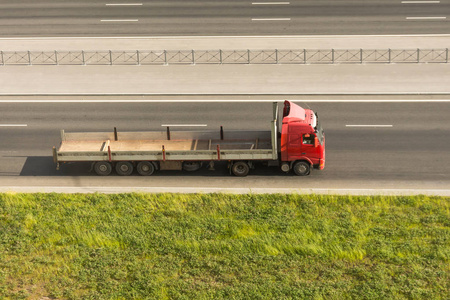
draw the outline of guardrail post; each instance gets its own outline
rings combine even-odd
[[[2,64],[4,67],[5,64],[3,51],[0,51],[1,53]]]
[[[82,50],[82,57],[83,65],[86,65],[85,58],[84,50]]]
[[[222,55],[222,51],[220,48],[219,52],[220,60],[220,64],[223,64]]]
[[[166,66],[168,64],[167,59],[167,52],[168,51],[164,50],[164,54],[165,64]]]
[[[32,65],[31,60],[31,56],[30,51],[28,51],[28,55],[29,63],[30,67]]]
[[[114,64],[113,63],[112,56],[112,52],[110,49],[109,52],[110,56],[109,54],[110,58],[110,65]]]
[[[332,47],[332,64],[334,64],[334,50]]]
[[[58,64],[57,51],[56,50],[54,51],[55,55],[55,62],[57,66]]]
[[[448,50],[450,49],[446,48],[446,63],[448,63],[448,53],[449,51]],[[2,58],[3,58],[3,57],[2,56]]]
[[[195,60],[194,51],[192,48],[192,64],[195,65]]]
[[[280,63],[278,61],[278,51],[276,48],[275,50],[276,64]]]
[[[306,64],[306,49],[303,49],[304,55],[304,64]]]
[[[250,51],[248,48],[247,52],[248,60],[248,64],[250,64]]]
[[[139,50],[136,50],[137,58],[137,65],[140,65],[140,57]]]
[[[362,65],[363,61],[363,50],[364,49],[360,48],[360,62]]]
[[[417,49],[417,63],[419,63],[420,57],[420,51],[418,47]]]
[[[388,51],[389,63],[391,63],[391,50],[389,47]]]

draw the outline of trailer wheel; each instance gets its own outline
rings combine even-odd
[[[233,164],[231,170],[234,175],[240,177],[244,177],[248,175],[250,169],[248,164],[246,162],[240,161]]]
[[[310,174],[310,164],[304,161],[299,161],[295,163],[293,167],[294,173],[299,176],[306,176]]]
[[[109,162],[105,162],[101,161],[103,162],[96,162],[94,166],[94,169],[97,174],[101,176],[106,176],[110,175],[112,171],[112,167],[110,163]]]
[[[183,170],[190,172],[196,171],[200,169],[202,166],[202,162],[194,161],[184,161],[182,165]]]
[[[155,165],[154,167],[153,163],[146,161],[142,161],[138,163],[136,168],[138,173],[143,176],[148,176],[153,174],[155,170]]]
[[[115,168],[117,174],[121,176],[128,176],[132,174],[133,170],[133,165],[129,162],[117,162]]]

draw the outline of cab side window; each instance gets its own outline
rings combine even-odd
[[[302,144],[305,145],[312,145],[310,146],[314,145],[314,135],[308,134],[303,134],[302,137]]]

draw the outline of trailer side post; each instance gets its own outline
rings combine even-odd
[[[111,149],[109,145],[108,146],[108,157],[110,163],[112,160]]]
[[[271,132],[272,152],[272,159],[274,160],[278,159],[278,148],[277,150],[278,143],[277,138],[278,140],[278,130],[277,126],[278,118],[278,103],[274,101],[273,106],[273,120],[271,123]]]
[[[167,128],[167,140],[170,140],[171,139],[170,134],[170,130],[168,125]]]
[[[54,145],[52,150],[53,152],[53,159],[54,163],[55,163],[59,162],[57,160],[57,153],[56,148]]]

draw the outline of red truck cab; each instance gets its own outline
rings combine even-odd
[[[318,115],[309,109],[305,109],[289,101],[284,102],[282,125],[280,146],[281,156],[281,169],[286,172],[292,169],[298,175],[309,175],[311,168],[322,170],[325,165],[325,135],[320,123]]]

